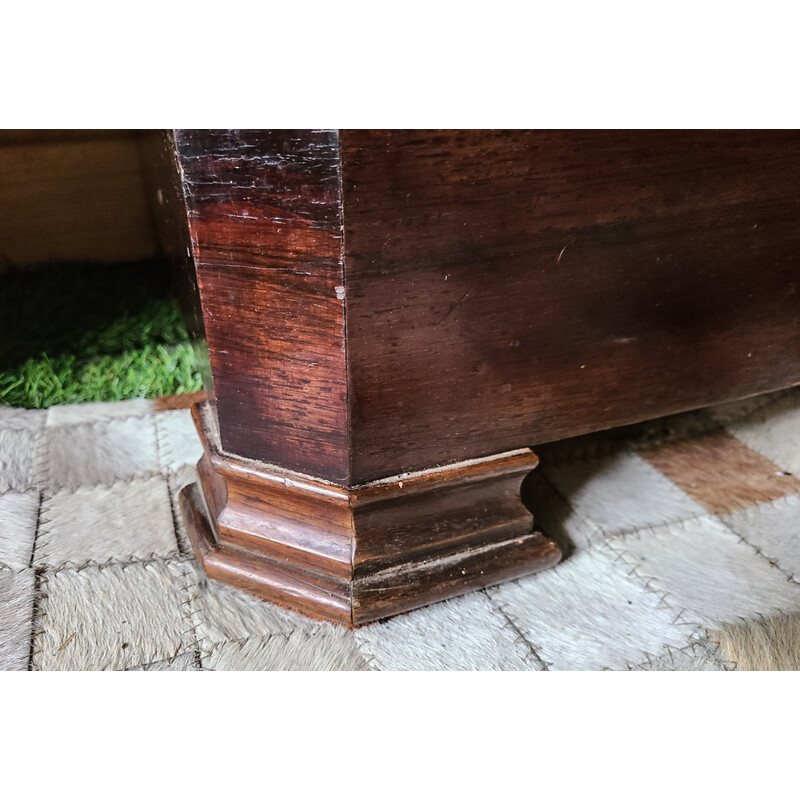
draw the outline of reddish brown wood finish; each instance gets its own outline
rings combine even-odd
[[[532,527],[532,516],[520,500],[520,484],[538,460],[527,448],[496,457],[384,480],[349,489],[221,453],[212,410],[206,402],[195,407],[195,419],[207,452],[199,466],[201,493],[194,484],[182,491],[181,505],[195,553],[211,577],[217,577],[274,602],[347,625],[357,625],[551,566],[560,560],[560,549]]]
[[[349,445],[344,336],[343,278],[338,133],[334,131],[175,131],[176,145],[182,172],[223,446],[229,451],[329,479],[349,480]]]
[[[797,132],[665,131],[345,131],[341,132],[353,480],[369,480],[398,471],[554,440],[788,386],[800,379],[800,136]]]
[[[800,380],[800,212],[796,187],[800,179],[800,135],[792,131],[177,131],[176,138],[186,193],[224,447],[232,452],[351,486],[404,471],[481,456],[788,386]]]

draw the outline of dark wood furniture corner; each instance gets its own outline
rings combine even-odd
[[[561,558],[557,547],[536,530],[519,494],[521,481],[537,463],[531,445],[794,385],[800,380],[798,133],[773,131],[177,131],[142,143],[152,199],[187,288],[199,339],[208,342],[210,402],[195,410],[206,453],[199,466],[200,484],[186,489],[180,501],[199,558],[209,574],[306,613],[355,625],[553,565]]]

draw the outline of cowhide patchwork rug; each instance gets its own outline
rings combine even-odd
[[[200,450],[188,410],[146,401],[55,407],[43,412],[0,408],[0,668],[7,670],[201,670],[705,670],[800,669],[800,392],[796,389],[535,449],[543,462],[525,486],[538,525],[570,552],[555,569],[351,631],[280,609],[204,577],[193,559],[177,509],[177,492],[193,479]]]

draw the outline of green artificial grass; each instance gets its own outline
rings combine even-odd
[[[177,300],[170,295],[165,265],[149,262],[142,264],[103,266],[81,265],[58,265],[30,272],[14,272],[0,277],[0,404],[26,408],[45,408],[57,404],[149,398],[195,391],[203,386]]]

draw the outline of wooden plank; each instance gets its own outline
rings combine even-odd
[[[800,213],[796,187],[800,178],[800,135],[794,132],[562,131],[343,131],[341,135],[346,248],[345,267],[353,463],[351,479],[356,482],[571,436],[789,386],[800,381]]]
[[[705,131],[345,131],[177,131],[178,151],[190,220],[223,445],[230,452],[351,485],[545,442],[789,386],[800,381],[800,207],[795,193],[800,174],[800,134],[793,132]]]
[[[0,270],[55,261],[123,262],[150,258],[157,253],[156,239],[144,192],[134,131],[4,131],[0,137]]]

